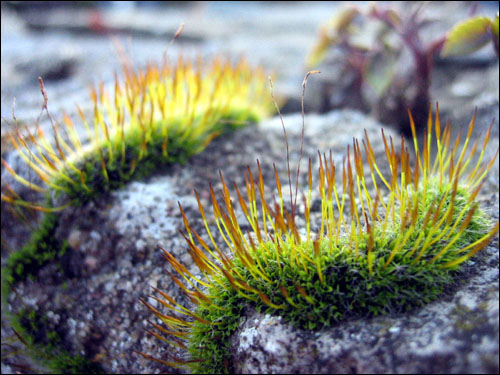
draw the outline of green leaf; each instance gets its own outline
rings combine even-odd
[[[458,56],[467,55],[479,49],[489,42],[490,38],[492,21],[486,17],[475,17],[464,22],[457,24],[448,34],[441,53],[441,57]]]
[[[494,21],[491,24],[491,29],[494,36],[496,37],[496,38],[498,42],[499,36],[499,16],[498,11]]]
[[[499,55],[499,14],[498,11],[494,21],[491,23],[491,27],[492,37],[495,49],[497,56]]]

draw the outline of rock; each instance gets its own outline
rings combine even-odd
[[[160,356],[162,344],[144,330],[143,322],[156,319],[139,301],[140,298],[150,300],[151,284],[180,301],[186,298],[171,281],[164,268],[171,270],[156,246],[160,245],[179,259],[193,272],[197,271],[187,250],[187,246],[179,231],[185,228],[176,202],[181,202],[191,226],[200,234],[204,234],[204,226],[193,191],[197,189],[215,240],[223,250],[227,247],[219,234],[211,213],[210,195],[208,189],[210,180],[217,195],[222,187],[217,173],[221,170],[227,182],[235,181],[240,187],[244,185],[244,175],[247,165],[256,173],[255,158],[260,160],[269,199],[275,187],[273,161],[277,166],[282,182],[286,181],[286,149],[283,139],[283,131],[279,118],[273,118],[257,126],[251,126],[215,139],[204,152],[191,158],[185,165],[175,165],[148,179],[128,183],[123,188],[82,207],[64,212],[62,238],[69,236],[71,245],[79,250],[68,253],[79,276],[69,281],[67,289],[63,291],[60,285],[45,283],[41,280],[18,287],[22,295],[34,296],[34,304],[44,296],[49,300],[38,308],[44,311],[65,311],[66,316],[71,317],[73,326],[83,325],[82,330],[87,333],[97,331],[102,334],[102,347],[106,349],[100,353],[100,362],[107,372],[145,372],[154,368],[162,372],[160,364],[141,361],[134,355],[121,356],[133,349]],[[337,111],[328,114],[306,116],[304,158],[311,156],[317,162],[317,148],[325,151],[331,148],[335,159],[341,163],[348,143],[352,143],[352,136],[362,137],[364,127],[371,136],[374,151],[378,157],[384,157],[379,134],[381,125],[360,113],[353,111]],[[298,159],[302,119],[300,113],[284,117],[288,135],[293,169]],[[90,355],[85,343],[88,337],[67,335],[68,345]],[[63,319],[59,319],[58,326],[71,332],[72,327]],[[122,340],[117,344],[118,334],[138,338],[138,340]],[[85,315],[89,313],[106,319],[88,320]],[[342,129],[349,129],[349,133],[342,135]],[[223,146],[229,143],[233,144],[229,149]],[[317,189],[314,189],[313,200],[317,195]],[[66,298],[56,298],[63,293]],[[206,235],[205,241],[211,242]],[[302,165],[305,169],[305,158]]]

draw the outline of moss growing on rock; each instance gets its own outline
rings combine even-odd
[[[381,173],[368,137],[362,140],[364,159],[359,140],[354,140],[339,173],[331,158],[320,154],[319,191],[321,198],[321,222],[311,223],[312,164],[310,160],[308,171],[308,191],[302,196],[304,229],[298,227],[297,191],[293,197],[290,180],[290,207],[285,206],[280,179],[275,168],[278,197],[271,205],[266,197],[260,163],[255,180],[249,168],[246,177],[246,199],[235,184],[236,195],[232,197],[221,173],[222,190],[219,199],[210,187],[215,222],[227,248],[223,248],[215,241],[197,193],[199,207],[211,245],[193,229],[181,207],[186,231],[184,235],[190,254],[200,272],[194,275],[165,249],[164,256],[178,275],[168,274],[196,307],[189,309],[158,289],[152,298],[159,303],[160,309],[142,300],[165,325],[153,324],[156,336],[168,343],[188,350],[190,356],[159,358],[140,353],[172,367],[189,367],[192,371],[202,373],[231,372],[229,337],[236,329],[245,306],[250,304],[258,310],[281,315],[285,320],[298,327],[315,330],[330,326],[350,317],[372,316],[394,312],[403,312],[437,299],[454,281],[453,275],[465,261],[481,250],[498,231],[498,223],[492,227],[488,218],[474,202],[483,181],[496,160],[496,154],[486,166],[482,166],[483,152],[474,160],[477,143],[467,149],[474,124],[474,117],[462,150],[458,150],[459,141],[450,146],[450,127],[441,130],[438,113],[434,125],[430,115],[423,150],[418,149],[412,118],[416,166],[410,167],[410,155],[402,137],[400,150],[396,150],[392,139],[382,135],[391,176],[385,176]],[[237,219],[234,202],[238,202],[252,232],[246,234]],[[431,158],[432,134],[436,136],[437,157]],[[374,193],[368,191],[366,174],[370,175]],[[489,139],[491,127],[484,139],[484,147]],[[320,229],[315,234],[310,228],[314,226]],[[342,183],[336,183],[339,174]]]
[[[62,341],[60,333],[54,328],[50,328],[46,318],[33,310],[27,309],[22,309],[16,315],[11,316],[11,323],[13,328],[23,341],[26,346],[26,349],[32,357],[39,361],[42,367],[47,369],[52,373],[75,374],[100,374],[104,373],[103,369],[96,363],[80,355],[73,355],[61,347]]]

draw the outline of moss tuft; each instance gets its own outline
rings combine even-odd
[[[446,127],[442,134],[437,113],[434,127],[430,116],[423,150],[418,149],[413,121],[410,115],[414,138],[416,166],[411,167],[409,152],[402,137],[400,150],[396,150],[392,139],[382,134],[390,175],[385,177],[378,166],[368,136],[363,140],[364,158],[358,140],[353,141],[352,154],[349,147],[341,170],[341,185],[336,183],[336,169],[331,156],[320,155],[319,190],[321,197],[321,223],[311,221],[312,163],[310,159],[308,173],[308,191],[303,195],[304,211],[300,215],[292,194],[290,206],[285,208],[280,179],[275,168],[276,186],[279,196],[272,205],[267,202],[260,163],[255,180],[249,167],[246,177],[246,200],[236,185],[236,198],[232,197],[221,173],[222,190],[219,198],[210,190],[215,222],[228,248],[221,248],[210,231],[204,209],[197,195],[199,207],[211,245],[207,244],[191,226],[181,207],[186,231],[184,235],[190,254],[199,271],[199,276],[194,275],[167,251],[162,249],[166,259],[181,278],[169,272],[170,277],[196,307],[189,310],[161,291],[154,297],[167,311],[160,311],[147,302],[142,301],[166,326],[153,325],[166,342],[182,347],[187,343],[190,359],[175,357],[159,361],[173,367],[188,367],[195,373],[231,372],[229,338],[237,327],[245,306],[254,306],[258,311],[281,315],[288,323],[303,329],[316,330],[336,324],[348,318],[405,312],[435,300],[454,283],[454,277],[461,264],[485,247],[498,231],[498,222],[492,229],[489,219],[475,201],[484,180],[496,159],[496,154],[485,167],[481,165],[484,152],[474,159],[477,142],[468,153],[467,148],[474,124],[474,117],[462,150],[458,150],[459,139],[450,147],[450,128]],[[234,202],[238,202],[251,230],[245,234],[236,217]],[[436,136],[437,157],[430,157],[433,132]],[[368,192],[366,175],[370,175],[374,192]],[[297,216],[302,216],[306,228],[297,228]],[[491,133],[491,126],[483,141],[485,146]],[[317,234],[311,231],[312,226],[319,228]]]
[[[13,284],[29,279],[36,279],[40,269],[47,264],[64,256],[68,250],[69,245],[67,241],[60,242],[56,239],[55,234],[57,227],[59,217],[59,213],[47,213],[43,218],[38,229],[33,234],[28,243],[21,249],[15,252],[11,253],[5,265],[2,269],[2,295],[4,302],[9,294],[10,288]]]
[[[88,141],[84,144],[71,117],[64,115],[62,124],[56,123],[47,110],[46,93],[41,78],[40,83],[44,99],[44,109],[52,122],[54,134],[48,137],[36,123],[37,134],[22,135],[20,131],[7,137],[31,170],[39,177],[43,184],[39,186],[19,175],[2,158],[2,163],[17,181],[38,192],[48,192],[60,198],[57,207],[45,207],[23,200],[7,184],[3,188],[2,200],[14,204],[44,211],[60,210],[70,205],[79,205],[104,192],[116,189],[131,179],[149,175],[160,166],[184,161],[189,157],[202,151],[212,139],[227,131],[241,127],[267,116],[270,112],[272,103],[264,94],[266,79],[263,70],[251,68],[243,59],[234,64],[219,57],[205,63],[200,59],[194,64],[180,57],[175,65],[165,60],[161,66],[150,65],[143,69],[132,70],[127,63],[123,68],[123,81],[116,78],[112,95],[105,89],[103,83],[90,91],[94,108],[92,126],[78,106],[82,127],[88,135]]]
[[[17,333],[23,339],[28,351],[32,357],[38,361],[41,365],[52,373],[71,374],[100,374],[104,373],[103,369],[96,363],[80,355],[73,355],[61,348],[62,339],[59,332],[49,328],[46,317],[41,315],[35,311],[23,308],[15,315],[11,316],[11,323],[13,328]]]

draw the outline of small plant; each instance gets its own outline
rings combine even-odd
[[[431,21],[421,16],[425,3],[420,3],[415,6],[405,6],[404,10],[391,6],[373,4],[365,9],[352,6],[348,6],[337,12],[330,22],[320,28],[318,40],[305,61],[308,68],[317,67],[328,55],[335,59],[335,68],[340,70],[345,89],[343,94],[337,93],[336,98],[345,98],[332,105],[342,107],[349,105],[365,110],[373,110],[377,118],[385,123],[398,125],[406,135],[411,136],[410,127],[405,114],[408,107],[416,117],[416,125],[425,124],[425,114],[430,98],[431,77],[434,63],[434,58],[440,54],[444,57],[470,53],[478,49],[491,40],[498,56],[498,16],[493,20],[486,17],[474,17],[456,26],[448,34],[435,36],[430,40],[425,40],[421,32]]]
[[[321,216],[318,222],[311,219],[311,198],[313,187],[312,159],[308,162],[306,193],[298,194],[299,163],[294,193],[288,164],[289,203],[283,195],[278,171],[274,165],[277,197],[270,201],[266,194],[261,167],[257,160],[257,175],[248,168],[245,178],[246,194],[234,184],[235,195],[231,193],[221,172],[222,189],[218,195],[210,185],[214,222],[225,245],[218,244],[197,191],[196,197],[208,237],[194,230],[181,206],[187,249],[198,269],[193,273],[164,248],[163,255],[176,273],[167,272],[173,281],[184,293],[190,305],[186,305],[157,289],[152,297],[160,308],[141,300],[163,324],[150,322],[156,331],[151,333],[165,343],[185,350],[186,355],[167,354],[163,359],[141,354],[171,367],[186,367],[196,373],[231,373],[229,339],[237,327],[246,307],[252,304],[258,311],[278,314],[295,327],[314,330],[330,326],[350,317],[372,316],[409,310],[435,300],[455,281],[453,277],[460,265],[486,246],[499,229],[498,223],[492,227],[488,218],[475,201],[489,170],[493,167],[497,154],[486,165],[482,164],[485,147],[490,138],[491,125],[481,145],[477,141],[469,148],[476,115],[472,119],[464,146],[459,150],[460,135],[452,145],[450,127],[441,128],[438,109],[434,120],[429,112],[424,147],[419,150],[414,122],[409,112],[415,151],[415,167],[410,166],[412,158],[403,137],[397,150],[392,139],[382,135],[390,176],[385,176],[375,156],[366,132],[363,141],[354,140],[340,169],[335,166],[330,155],[319,153],[318,187],[321,200]],[[237,219],[237,201],[252,231],[246,232]],[[437,156],[431,157],[434,136]],[[297,226],[298,216],[305,227]],[[478,145],[482,147],[478,157],[476,153]],[[373,192],[367,187],[373,183]]]

